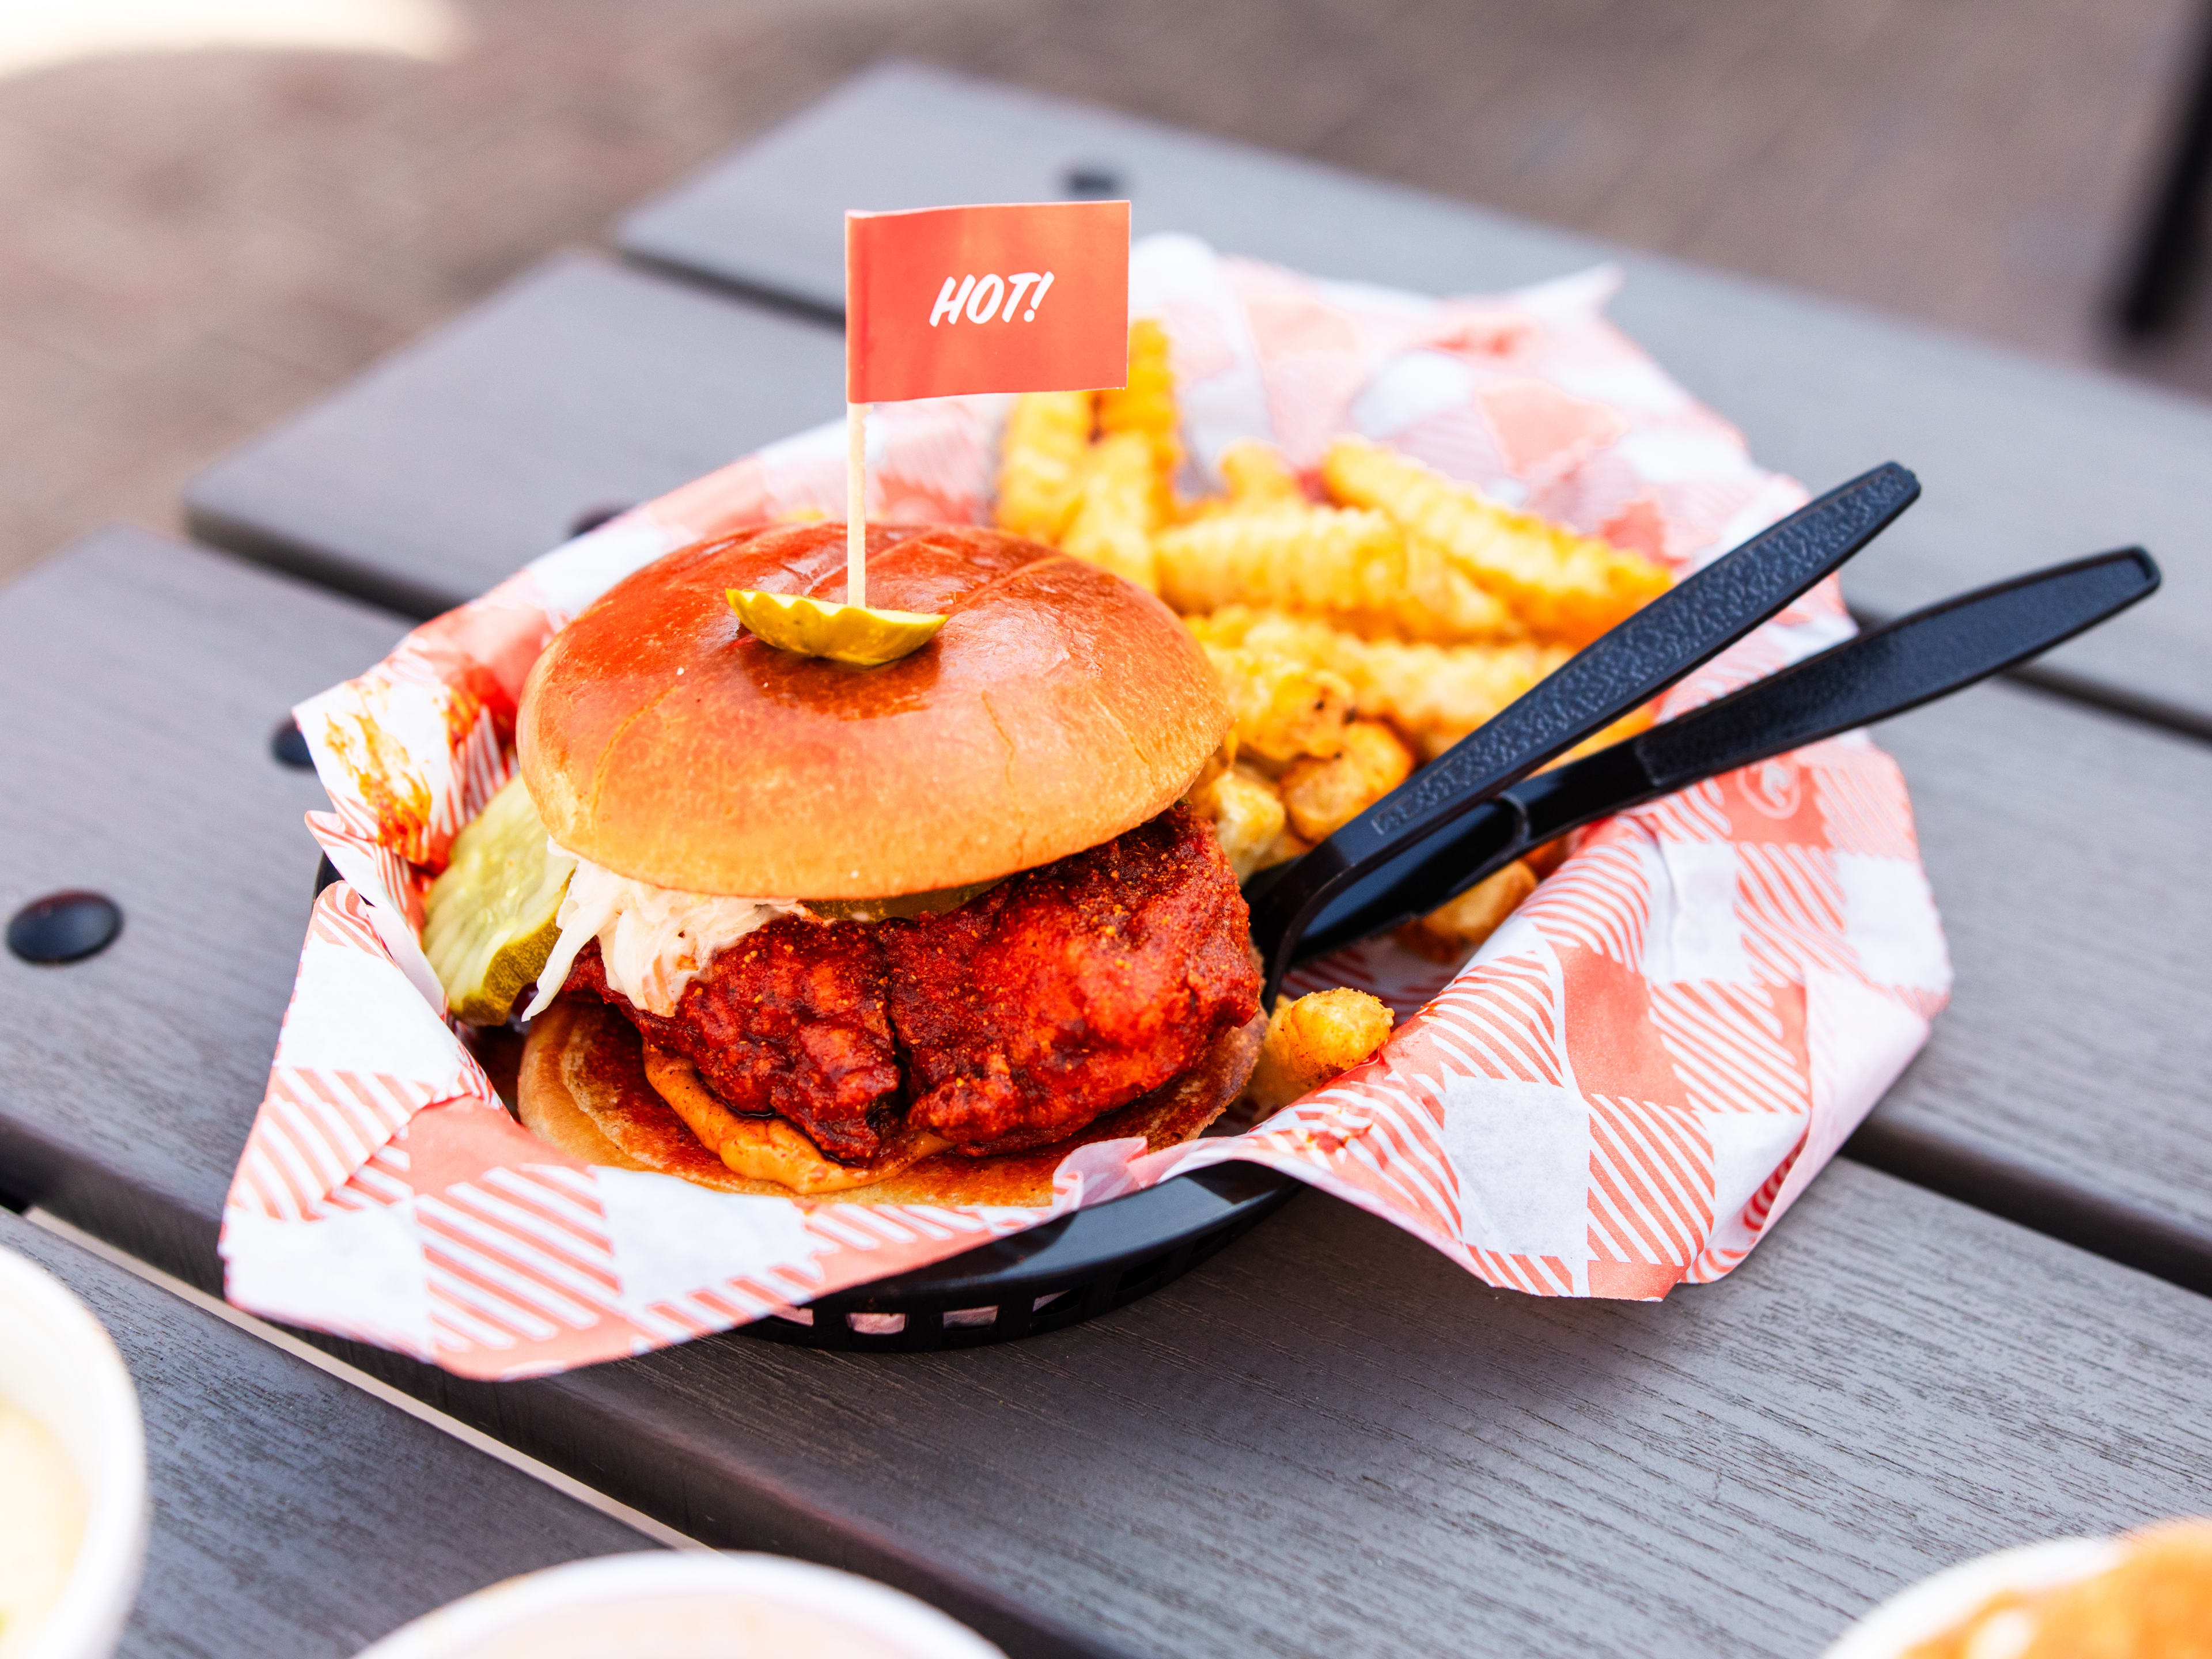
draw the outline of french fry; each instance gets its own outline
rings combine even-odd
[[[1119,574],[1151,592],[1158,592],[1158,574],[1150,530],[1157,521],[1153,493],[1155,482],[1149,441],[1142,433],[1123,432],[1107,436],[1090,449],[1073,515],[1058,544],[1062,550]]]
[[[1231,768],[1237,760],[1237,738],[1233,727],[1209,757],[1186,793],[1187,799]]]
[[[1222,681],[1234,716],[1239,754],[1281,765],[1309,756],[1328,759],[1341,752],[1352,710],[1352,692],[1341,676],[1283,655],[1206,646],[1206,654]]]
[[[1299,836],[1287,824],[1273,846],[1261,860],[1259,868],[1265,869],[1299,856],[1311,849],[1313,843]]]
[[[1152,525],[1168,522],[1175,516],[1173,483],[1182,457],[1169,337],[1158,320],[1139,318],[1130,325],[1126,387],[1098,393],[1098,428],[1103,438],[1125,433],[1142,434],[1149,447],[1152,466]]]
[[[1667,589],[1672,580],[1663,568],[1638,554],[1490,501],[1474,488],[1452,482],[1418,462],[1363,439],[1346,436],[1331,444],[1322,470],[1331,496],[1347,506],[1382,511],[1407,531],[1436,544],[1465,575],[1511,605],[1540,637],[1577,646],[1588,643]]]
[[[1401,943],[1425,956],[1441,962],[1457,962],[1474,951],[1501,925],[1538,886],[1539,876],[1528,862],[1516,860],[1424,917],[1406,925],[1396,934]]]
[[[1403,592],[1388,613],[1396,633],[1408,640],[1443,644],[1503,642],[1526,636],[1528,629],[1513,608],[1455,565],[1443,549],[1423,536],[1408,534]]]
[[[1270,1018],[1259,1060],[1246,1089],[1243,1100],[1259,1115],[1272,1113],[1373,1056],[1388,1039],[1395,1020],[1389,1007],[1366,992],[1340,988],[1310,994],[1295,1000],[1279,998]]]
[[[1349,687],[1357,712],[1364,718],[1388,720],[1411,740],[1424,759],[1431,759],[1493,716],[1566,659],[1572,653],[1564,646],[1528,643],[1452,646],[1367,639],[1317,619],[1231,605],[1206,617],[1185,618],[1208,652],[1235,650],[1246,662],[1286,661],[1334,673]]]
[[[1563,753],[1543,769],[1562,765],[1639,734],[1653,726],[1656,716],[1656,704],[1647,703],[1632,711]]]
[[[1274,854],[1284,831],[1285,813],[1282,799],[1275,786],[1248,767],[1231,766],[1195,787],[1184,798],[1192,809],[1210,823],[1239,882],[1271,862],[1281,861]]]
[[[1182,612],[1206,612],[1233,603],[1267,603],[1285,610],[1322,614],[1373,611],[1386,607],[1404,585],[1404,538],[1385,514],[1289,504],[1219,515],[1163,531],[1157,541],[1163,598]]]
[[[1222,680],[1235,717],[1232,732],[1185,795],[1212,824],[1239,878],[1304,852],[1533,687],[1590,639],[1666,587],[1668,575],[1650,560],[1498,505],[1408,459],[1355,437],[1339,440],[1327,454],[1322,477],[1335,506],[1317,503],[1278,449],[1252,439],[1231,446],[1219,459],[1226,495],[1182,503],[1172,490],[1182,450],[1167,334],[1145,319],[1131,326],[1128,386],[1113,392],[1030,394],[1017,400],[1006,428],[997,514],[1000,526],[1045,540],[1160,593],[1183,614]],[[1566,848],[1548,846],[1401,933],[1409,945],[1457,958],[1481,940]],[[1644,729],[1647,708],[1615,723],[1562,758],[1569,760]]]
[[[1231,444],[1220,458],[1219,467],[1227,488],[1227,505],[1237,511],[1277,506],[1299,506],[1310,504],[1297,475],[1274,447],[1259,440],[1245,439]]]
[[[1522,860],[1540,880],[1547,878],[1563,864],[1569,854],[1571,835],[1563,835],[1531,849]]]
[[[994,515],[998,527],[1017,534],[1056,544],[1074,512],[1080,492],[1096,416],[1097,394],[1085,391],[1024,393],[1015,399],[1004,437]]]
[[[1345,728],[1343,750],[1333,758],[1303,758],[1288,769],[1280,781],[1281,799],[1291,829],[1304,841],[1320,842],[1405,781],[1413,769],[1415,757],[1393,729],[1377,720],[1357,720]]]
[[[1237,507],[1163,531],[1155,541],[1163,596],[1185,614],[1211,611],[1232,604],[1256,605],[1330,619],[1358,633],[1455,642],[1510,639],[1525,631],[1510,608],[1458,570],[1436,549],[1407,537],[1386,514],[1265,500],[1248,509]]]

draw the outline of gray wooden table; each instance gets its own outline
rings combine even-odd
[[[313,773],[279,764],[270,739],[294,702],[381,658],[406,627],[387,614],[138,531],[114,530],[47,562],[0,592],[0,914],[51,890],[87,888],[108,894],[125,916],[122,937],[101,955],[65,969],[35,968],[0,953],[0,1190],[40,1203],[211,1290],[215,1219],[252,1116],[236,1109],[258,1100],[299,956],[316,861],[301,815],[328,802]],[[177,1104],[193,1097],[227,1101],[217,1141]],[[136,1196],[157,1176],[172,1183],[180,1204],[164,1210]]]
[[[1991,686],[1885,730],[1909,770],[1961,976],[1957,1006],[1859,1145],[1921,1185],[1843,1159],[1729,1280],[1652,1305],[1542,1302],[1488,1291],[1392,1228],[1314,1194],[1168,1290],[1084,1327],[1006,1346],[935,1356],[824,1356],[736,1335],[525,1385],[467,1385],[386,1355],[350,1356],[459,1418],[704,1541],[787,1550],[866,1571],[927,1595],[1019,1653],[1806,1653],[1897,1583],[1984,1547],[2201,1506],[2212,1302],[2118,1263],[2212,1283],[2212,1213],[2198,1115],[2208,1027],[2203,888],[2160,879],[2191,860],[2212,784],[2191,724],[2205,702],[2187,548],[2172,618],[2064,672],[2151,722],[2013,685]],[[193,489],[194,526],[264,561],[416,611],[487,586],[591,509],[635,499],[834,410],[837,349],[832,290],[799,283],[813,235],[779,173],[832,205],[898,204],[831,167],[839,126],[897,117],[902,145],[972,161],[1014,112],[1061,146],[1020,151],[1022,176],[962,171],[945,197],[1038,195],[1038,165],[1136,166],[1139,214],[1275,256],[1430,289],[1498,287],[1583,257],[1550,233],[1200,141],[996,93],[902,71],[872,78],[630,224],[630,246],[782,295],[781,312],[588,260],[563,260],[223,465]],[[10,898],[71,884],[112,891],[131,919],[107,954],[61,970],[0,960],[0,1191],[40,1204],[200,1285],[213,1285],[218,1204],[253,1110],[298,943],[313,854],[295,819],[315,788],[269,758],[266,733],[290,701],[380,655],[397,625],[388,614],[131,532],[82,546],[0,594],[0,874]],[[1757,393],[1704,383],[1635,315],[1630,325],[1726,414],[1788,404],[1788,369],[1849,345],[1854,374],[1913,405],[1952,396],[2053,465],[2093,436],[2069,426],[2081,403],[2129,433],[2113,459],[2182,453],[2205,417],[1948,343],[1674,267],[1638,267],[1630,293],[1723,295],[1765,343],[1738,354]],[[2199,479],[2130,473],[2142,515],[2091,533],[2127,502],[2092,478],[2044,482],[2043,541],[2000,546],[2016,456],[1979,452],[1928,416],[1929,453],[1896,447],[1936,487],[1948,467],[1972,534],[1904,559],[1882,607],[2104,541],[2181,530]],[[1831,368],[1801,426],[1852,468],[1890,448]],[[1193,216],[1231,185],[1244,223],[1332,224],[1333,249],[1238,239]],[[1761,456],[1823,477],[1752,427]],[[165,823],[142,810],[158,793],[191,805]]]
[[[78,1247],[14,1215],[0,1211],[0,1247],[32,1257],[68,1285],[110,1331],[134,1377],[144,1419],[153,1516],[144,1579],[119,1652],[127,1659],[240,1659],[241,1655],[339,1659],[424,1612],[502,1578],[578,1558],[654,1547],[641,1534]]]
[[[1756,453],[1822,483],[1891,453],[1928,478],[1924,501],[1846,572],[1862,604],[1898,609],[2017,568],[2134,538],[2153,545],[2170,574],[2157,599],[2069,649],[2063,695],[1998,685],[1891,724],[1881,735],[1907,768],[1959,969],[1960,991],[1933,1043],[1854,1144],[1862,1158],[2194,1287],[2212,1289],[2212,1137],[2204,1133],[2203,1080],[2212,1075],[2212,897],[2201,880],[2212,757],[2197,734],[2212,692],[2159,665],[2212,663],[2212,637],[2197,638],[2212,490],[2212,418],[2200,407],[1666,263],[1633,262],[1625,299],[1660,307],[1629,319],[1665,362],[1748,428]],[[834,413],[839,338],[824,326],[574,259],[558,261],[209,472],[189,495],[200,533],[310,575],[342,570],[353,591],[462,596],[501,578],[595,500],[635,498],[730,457],[734,427],[759,441]],[[1586,264],[1601,251],[1556,233],[1255,153],[931,73],[896,68],[867,76],[629,222],[629,246],[826,313],[839,302],[838,201],[884,204],[1050,193],[1064,165],[1117,169],[1151,228],[1181,228],[1327,270],[1435,288],[1493,288]],[[449,478],[438,458],[464,458],[479,488],[424,487]],[[675,316],[717,318],[685,349]],[[589,389],[619,380],[611,411],[591,407]]]

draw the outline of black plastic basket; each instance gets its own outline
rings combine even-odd
[[[1225,1163],[1002,1238],[923,1268],[815,1299],[796,1318],[771,1316],[739,1328],[744,1336],[840,1350],[921,1351],[983,1345],[1060,1329],[1141,1297],[1174,1280],[1280,1207],[1303,1186],[1297,1180],[1256,1164]]]

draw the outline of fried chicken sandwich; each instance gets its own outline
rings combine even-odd
[[[1237,1095],[1257,1053],[1259,980],[1237,883],[1207,827],[1177,804],[1230,729],[1225,698],[1198,644],[1159,601],[1089,564],[993,530],[882,526],[869,532],[871,602],[946,618],[930,644],[884,666],[860,668],[778,648],[745,629],[725,597],[733,589],[843,599],[845,527],[827,523],[753,531],[678,550],[621,581],[555,635],[529,674],[517,722],[521,781],[566,881],[536,987],[515,1093],[520,1120],[545,1140],[594,1163],[665,1171],[726,1190],[882,1201],[1039,1202],[1066,1153],[1090,1139],[1141,1136],[1158,1148],[1197,1134]]]

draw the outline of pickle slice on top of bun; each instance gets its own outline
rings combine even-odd
[[[1159,600],[1113,575],[1037,544],[981,527],[874,526],[867,536],[871,602],[946,620],[926,646],[882,666],[860,667],[780,648],[747,629],[726,598],[731,590],[843,599],[845,526],[819,523],[755,530],[678,550],[618,583],[555,635],[529,674],[517,720],[520,775],[556,866],[571,866],[553,945],[538,975],[517,1087],[519,1116],[540,1137],[590,1161],[663,1171],[723,1189],[866,1201],[1036,1204],[1049,1198],[1053,1169],[1078,1144],[1139,1136],[1157,1149],[1196,1135],[1237,1096],[1257,1056],[1259,980],[1239,887],[1209,828],[1177,803],[1230,730],[1231,709],[1200,646]]]

